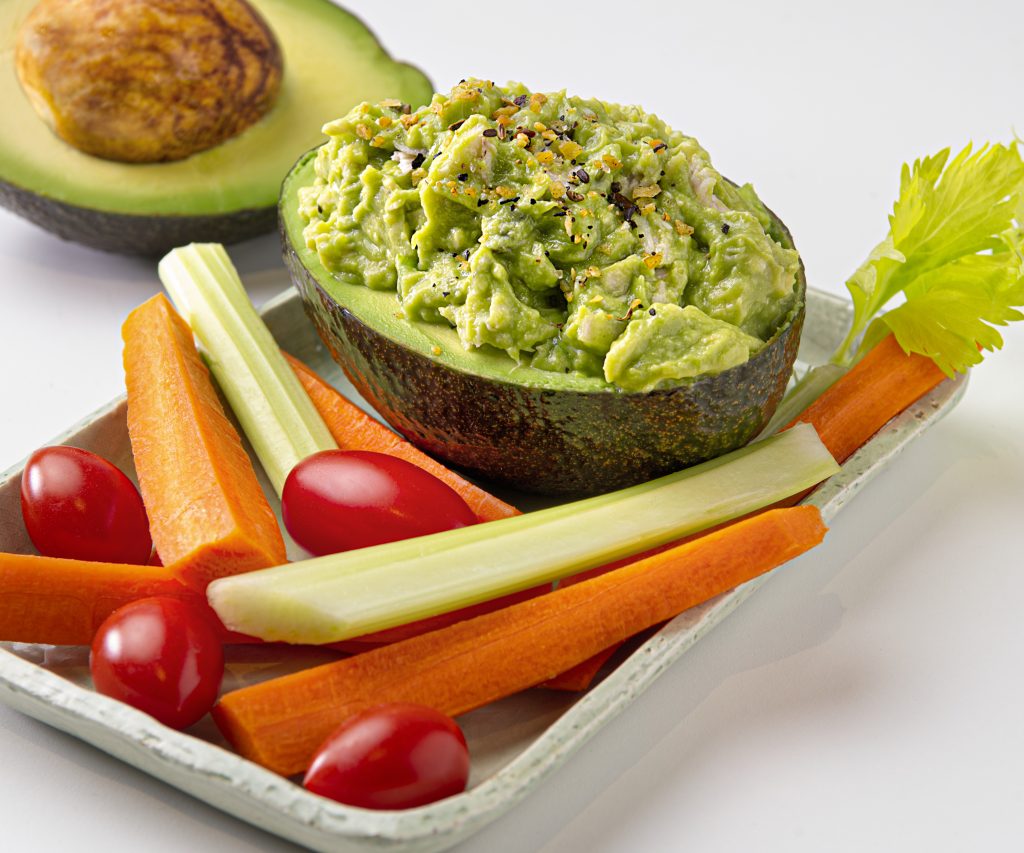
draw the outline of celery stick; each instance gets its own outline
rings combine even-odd
[[[208,364],[278,495],[282,492],[286,477],[297,462],[318,451],[338,448],[329,431],[279,349],[270,332],[254,308],[224,248],[219,244],[193,244],[172,250],[158,265],[159,276],[176,306],[197,337]]]
[[[459,608],[568,575],[633,554],[749,513],[817,484],[839,469],[812,426],[803,425],[694,467],[628,489],[519,516],[432,535],[314,559],[215,581],[208,589],[209,601],[228,627],[269,640],[316,644],[336,641]]]

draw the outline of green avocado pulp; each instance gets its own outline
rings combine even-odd
[[[587,378],[630,392],[670,387],[744,363],[784,326],[798,300],[799,257],[750,186],[737,187],[722,178],[698,143],[642,110],[557,94],[532,94],[518,83],[499,88],[489,81],[467,80],[415,112],[395,101],[361,105],[323,129],[329,138],[315,158],[315,180],[297,191],[305,244],[339,282],[396,293],[405,319],[452,328],[467,352],[503,351],[516,366]]]

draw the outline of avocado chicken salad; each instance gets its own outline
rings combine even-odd
[[[611,388],[641,392],[677,385],[701,374],[717,373],[747,361],[783,325],[796,300],[799,257],[750,186],[733,186],[714,169],[704,148],[643,109],[558,94],[532,93],[521,85],[467,79],[415,112],[396,100],[362,104],[324,128],[329,140],[316,155],[314,184],[298,191],[306,243],[330,273],[345,282],[396,292],[406,319],[453,326],[467,351],[489,345],[536,369],[603,378]]]

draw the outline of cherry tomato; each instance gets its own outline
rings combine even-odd
[[[56,446],[39,449],[30,457],[22,475],[21,486],[21,505],[25,526],[32,541],[41,554],[47,556],[144,565],[149,560],[152,548],[147,517],[140,495],[132,482],[115,466],[98,455],[75,447]]]
[[[449,486],[426,471],[402,459],[375,452],[330,450],[316,453],[297,464],[287,478],[282,495],[282,514],[286,527],[294,540],[313,554],[320,555],[375,545],[475,524],[476,518],[463,499]]]
[[[195,607],[176,599],[153,597],[131,602],[111,614],[97,632],[91,648],[90,667],[96,690],[145,712],[172,728],[183,729],[198,721],[210,710],[217,698],[223,674],[223,652],[217,633],[204,615]]]
[[[469,756],[464,734],[452,719],[431,708],[412,704],[389,704],[370,709],[354,716],[340,726],[319,749],[304,779],[304,786],[314,793],[351,805],[372,809],[405,809],[427,804],[464,791],[469,773]]]

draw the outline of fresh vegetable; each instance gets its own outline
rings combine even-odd
[[[316,453],[298,463],[288,476],[282,493],[282,514],[285,525],[294,540],[316,556],[392,542],[472,525],[477,520],[466,503],[450,486],[415,465],[402,459],[370,451],[329,450]]]
[[[157,566],[89,562],[71,559],[18,554],[0,553],[0,640],[61,645],[89,645],[104,620],[115,610],[137,599],[154,596],[164,596],[202,599],[175,579],[167,569]]]
[[[905,352],[894,335],[890,334],[875,345],[847,372],[810,405],[790,426],[803,422],[814,426],[823,443],[841,464],[890,420],[943,381],[947,377],[931,357]]]
[[[320,450],[337,449],[333,438],[277,346],[269,330],[255,310],[223,246],[216,244],[194,244],[170,251],[161,261],[158,268],[162,282],[189,326],[200,341],[213,374],[278,495],[282,492],[286,476],[299,461]]]
[[[122,328],[128,405],[128,429],[143,498],[149,515],[152,538],[163,563],[181,580],[202,590],[212,578],[285,563],[285,546],[275,518],[237,433],[225,415],[207,371],[195,348],[190,330],[161,294],[132,311]]]
[[[192,725],[208,713],[217,698],[223,673],[224,660],[219,637],[200,610],[174,598],[145,598],[121,607],[102,624],[91,646],[90,667],[94,686],[98,692],[124,702],[149,714],[165,725],[179,730]]]
[[[902,169],[899,194],[890,221],[890,232],[846,283],[854,303],[854,322],[832,361],[847,366],[891,331],[904,350],[930,356],[949,377],[983,360],[979,348],[991,351],[1002,346],[1002,338],[993,326],[1024,318],[1013,306],[1024,306],[1024,235],[1016,218],[1024,203],[1024,164],[1017,143],[986,145],[974,153],[970,144],[949,162],[949,148]],[[900,292],[907,298],[903,304],[876,318],[877,313]],[[866,331],[859,346],[856,339]]]
[[[228,628],[268,639],[319,644],[334,642],[455,609],[529,587],[626,556],[737,517],[816,484],[839,469],[811,427],[797,429],[683,471],[626,490],[494,522],[325,557],[216,582],[207,590],[210,602]]]
[[[810,370],[787,396],[764,432],[769,435],[807,408],[839,377],[891,332],[903,351],[929,356],[948,377],[982,361],[983,351],[1001,348],[1002,338],[995,327],[1024,317],[1017,308],[1024,306],[1024,164],[1017,141],[1009,145],[985,145],[975,152],[970,144],[950,161],[948,149],[903,167],[899,193],[890,221],[890,232],[846,283],[855,308],[851,328],[829,363]],[[906,301],[886,313],[878,313],[901,293]]]
[[[133,483],[115,466],[96,454],[75,447],[56,446],[39,449],[30,456],[21,477],[21,508],[26,530],[41,555],[105,562],[145,564],[149,560],[152,549],[147,516],[142,500]]]
[[[520,514],[517,509],[468,481],[415,447],[350,401],[299,360],[285,353],[287,359],[341,449],[373,451],[401,458],[432,474],[455,490],[471,508],[479,521],[490,521]]]
[[[179,599],[202,612],[207,620],[216,627],[223,643],[246,643],[259,642],[255,638],[226,630],[207,602],[204,594],[182,583],[166,568],[156,565],[134,565],[118,563],[104,563],[18,554],[0,553],[0,641],[61,645],[90,645],[103,621],[117,609],[140,598],[167,597]]]
[[[537,684],[589,658],[609,646],[749,580],[811,548],[823,539],[825,528],[816,507],[806,506],[761,513],[662,553],[573,586],[415,638],[226,694],[215,707],[212,715],[223,733],[242,755],[286,776],[304,770],[321,741],[344,719],[380,703],[405,702],[424,704],[452,717]],[[598,529],[585,525],[592,536]]]
[[[466,788],[470,766],[468,747],[462,731],[452,719],[429,707],[410,704],[388,704],[366,710],[345,721],[318,750],[305,776],[304,785],[310,791],[346,804],[371,809],[401,809],[417,807],[460,793]]]

